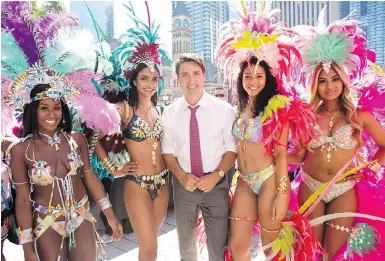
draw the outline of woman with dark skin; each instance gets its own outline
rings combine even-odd
[[[114,240],[119,240],[122,235],[122,226],[117,220],[111,208],[105,202],[105,193],[101,183],[90,167],[88,152],[88,146],[82,134],[72,131],[72,124],[68,106],[63,98],[59,99],[44,98],[34,100],[25,106],[23,117],[23,138],[20,143],[14,146],[11,151],[12,158],[11,165],[13,180],[17,190],[16,207],[16,215],[20,228],[21,240],[26,239],[23,245],[25,259],[29,261],[40,260],[48,261],[59,260],[81,260],[94,261],[97,257],[95,231],[92,217],[88,210],[88,203],[85,186],[87,186],[93,198],[98,202],[107,217],[108,221],[114,232]],[[38,84],[30,91],[30,98],[32,99],[46,92],[52,87],[48,84]],[[32,228],[36,239],[36,251],[33,246],[32,232],[24,232]],[[38,163],[47,163],[40,169]],[[62,211],[63,204],[70,206]],[[71,210],[71,203],[75,211]],[[59,213],[58,217],[52,214]],[[70,224],[70,228],[64,226]],[[54,220],[50,222],[52,216]]]
[[[281,221],[285,218],[287,213],[290,193],[277,190],[278,186],[277,181],[287,176],[287,169],[286,148],[288,137],[288,127],[286,126],[279,140],[279,144],[274,144],[274,155],[267,152],[261,140],[261,127],[259,118],[270,100],[274,95],[278,94],[276,81],[267,63],[263,61],[259,62],[259,66],[255,68],[258,61],[254,56],[248,64],[247,60],[241,64],[241,69],[237,83],[239,117],[233,128],[233,135],[237,134],[236,129],[244,130],[247,123],[254,119],[254,123],[249,135],[245,134],[239,139],[238,148],[238,166],[240,174],[235,192],[231,210],[231,214],[229,246],[233,261],[243,261],[250,260],[249,250],[256,219],[259,219],[261,237],[263,245],[267,245],[276,238],[281,227]],[[286,178],[286,183],[290,182]]]
[[[162,155],[160,148],[160,140],[163,130],[161,119],[160,110],[156,107],[157,101],[157,93],[159,86],[160,76],[157,67],[151,69],[146,65],[141,62],[135,69],[130,78],[130,85],[128,102],[119,103],[121,120],[121,126],[125,143],[130,156],[131,162],[125,165],[123,169],[119,170],[113,170],[111,173],[118,176],[127,174],[124,186],[124,199],[127,212],[139,245],[139,259],[146,261],[155,261],[157,256],[157,233],[166,216],[169,196],[167,183],[168,181],[168,173]],[[97,155],[102,162],[108,157],[100,144],[97,144],[95,151]]]

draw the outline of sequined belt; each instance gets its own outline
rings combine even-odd
[[[70,202],[67,202],[67,206],[61,206],[61,204],[59,204],[55,207],[52,206],[50,207],[38,204],[39,203],[33,202],[33,204],[32,204],[35,211],[44,214],[63,214],[67,211],[69,210],[71,204],[68,203]],[[79,201],[74,201],[72,202],[75,207],[75,209],[77,209],[85,205],[88,201],[88,196],[86,193],[83,198]]]
[[[130,177],[135,177],[135,179],[136,183],[140,185],[143,188],[147,190],[150,189],[160,189],[159,185],[160,186],[162,186],[167,183],[166,182],[168,177],[169,172],[168,169],[165,169],[159,173],[155,175],[130,175],[126,176],[126,179],[133,179]]]
[[[354,180],[348,180],[346,181],[341,181],[332,185],[331,186],[327,191],[323,198],[322,199],[325,203],[329,203],[330,202],[334,199],[338,197],[354,187],[358,181]],[[300,173],[302,181],[308,186],[310,190],[315,191],[319,188],[324,185],[324,183],[317,180],[312,177],[301,169]]]

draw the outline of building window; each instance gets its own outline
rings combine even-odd
[[[361,2],[360,3],[360,15],[362,16],[366,16],[367,14],[367,1],[363,1]]]
[[[367,30],[368,30],[367,26],[361,26],[362,30],[364,31],[367,36],[368,32]]]

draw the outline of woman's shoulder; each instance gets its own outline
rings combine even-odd
[[[14,140],[13,142],[8,144],[5,149],[6,154],[20,155],[25,153],[25,152],[30,141],[30,137],[26,137],[28,138],[23,138]],[[3,148],[2,149],[3,151]]]
[[[116,105],[118,110],[122,121],[125,122],[131,118],[133,113],[133,108],[127,101],[123,101],[115,104]]]

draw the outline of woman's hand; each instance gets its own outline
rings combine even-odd
[[[272,218],[273,222],[282,222],[285,217],[287,216],[288,211],[289,199],[288,201],[289,197],[288,195],[281,192],[279,192],[276,197],[273,203],[272,214]]]
[[[123,228],[119,221],[117,220],[116,216],[115,216],[108,219],[108,223],[111,228],[113,232],[112,237],[114,242],[115,241],[119,241],[121,238],[123,234]]]
[[[119,169],[117,169],[111,173],[112,175],[117,177],[122,176],[135,174],[140,168],[139,163],[137,162],[129,162]]]

